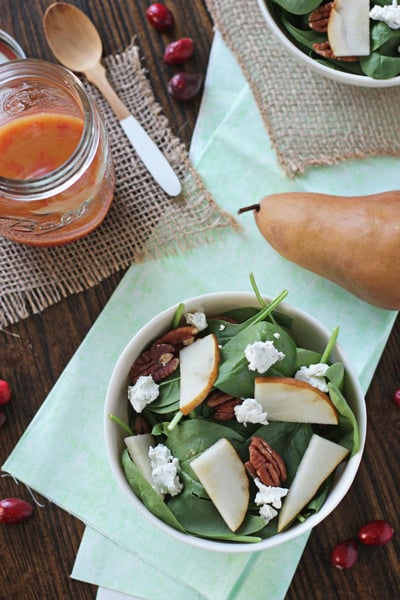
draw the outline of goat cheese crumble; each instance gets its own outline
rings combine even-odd
[[[306,382],[323,392],[327,393],[329,389],[325,378],[325,374],[329,367],[329,365],[322,363],[316,363],[318,364],[313,364],[308,367],[302,366],[295,374],[295,379]]]
[[[197,328],[199,332],[204,330],[206,329],[208,325],[207,320],[205,313],[198,311],[197,311],[193,313],[186,313],[185,316],[186,322],[188,325],[192,325]]]
[[[371,9],[369,13],[369,17],[374,20],[383,22],[391,29],[395,30],[400,28],[400,7],[398,4],[397,0],[393,0],[392,5],[383,5],[385,6],[376,5]]]
[[[183,485],[180,480],[177,472],[179,465],[179,459],[172,456],[172,455],[168,447],[162,444],[159,444],[154,447],[150,447],[148,454],[151,462],[153,487],[159,494],[170,494],[172,497],[178,494],[183,490]]]
[[[243,423],[244,426],[247,426],[247,423],[251,423],[255,424],[258,423],[264,425],[268,425],[267,413],[263,411],[263,407],[256,399],[250,398],[245,398],[242,403],[234,407],[234,411],[236,419],[239,423]]]
[[[151,375],[146,376],[140,376],[134,385],[128,387],[128,398],[132,406],[137,413],[141,413],[145,407],[159,397],[159,386],[154,381]]]
[[[267,525],[278,513],[278,509],[282,508],[282,498],[286,496],[289,490],[288,488],[285,488],[269,486],[264,485],[257,477],[254,481],[259,491],[257,493],[255,497],[255,503],[259,508],[259,514],[264,520]]]
[[[248,368],[253,371],[256,371],[262,374],[266,372],[275,363],[285,358],[285,354],[276,348],[273,341],[267,340],[269,341],[257,341],[252,344],[248,344],[245,349],[245,356],[249,363]]]

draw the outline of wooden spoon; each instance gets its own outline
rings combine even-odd
[[[74,6],[63,2],[58,2],[49,6],[45,12],[43,21],[46,38],[51,49],[58,61],[70,70],[82,73],[92,83],[97,87],[108,102],[113,110],[130,142],[149,171],[161,187],[171,196],[178,196],[182,189],[181,184],[176,174],[160,150],[123,103],[107,80],[105,67],[101,64],[101,59],[103,50],[100,36],[94,25],[84,13]]]

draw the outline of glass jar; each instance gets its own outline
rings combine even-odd
[[[17,242],[32,245],[49,246],[65,244],[87,235],[102,222],[112,202],[114,186],[114,174],[106,130],[95,103],[86,93],[80,81],[72,72],[56,64],[36,59],[23,59],[0,64],[0,235]]]

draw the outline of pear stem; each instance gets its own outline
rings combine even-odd
[[[261,204],[257,203],[255,204],[254,204],[244,207],[238,209],[238,214],[241,214],[245,212],[253,210],[253,211],[258,212],[260,211],[260,205]]]

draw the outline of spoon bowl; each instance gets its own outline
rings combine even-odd
[[[44,15],[44,26],[47,41],[56,59],[70,70],[83,73],[88,69],[92,69],[100,63],[103,51],[102,41],[96,28],[87,16],[74,6],[66,3],[61,2],[49,6]]]
[[[76,7],[64,2],[58,2],[49,6],[45,12],[43,22],[46,39],[54,55],[60,63],[69,69],[83,74],[89,82],[93,83],[100,91],[112,108],[131,144],[150,173],[169,196],[176,196],[180,194],[182,189],[179,179],[164,155],[140,124],[130,113],[129,109],[125,106],[108,81],[105,68],[101,61],[103,50],[101,38],[95,26],[85,14]]]

